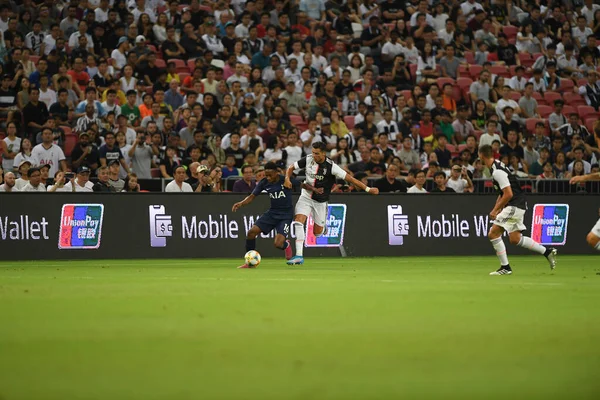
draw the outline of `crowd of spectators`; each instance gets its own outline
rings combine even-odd
[[[140,191],[148,180],[164,178],[166,192],[250,192],[263,174],[261,165],[272,160],[283,169],[310,152],[312,142],[325,142],[331,158],[359,180],[371,180],[383,192],[425,193],[425,182],[432,184],[435,192],[473,192],[473,180],[490,177],[477,158],[477,148],[487,143],[516,176],[531,179],[563,179],[597,170],[600,157],[600,45],[600,7],[595,0],[229,0],[205,1],[151,0],[5,0],[0,2],[0,157],[2,161],[0,191]],[[337,185],[334,191],[353,191],[352,187]]]

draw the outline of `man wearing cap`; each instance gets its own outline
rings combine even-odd
[[[473,187],[472,182],[468,175],[466,167],[462,167],[459,165],[454,165],[451,170],[450,176],[445,185],[451,188],[457,193],[471,192]]]
[[[123,190],[125,183],[122,179],[119,178],[120,168],[121,163],[116,160],[112,160],[108,163],[109,171],[109,179],[108,184],[114,188],[116,192],[120,192]]]
[[[46,192],[46,187],[41,181],[41,173],[39,168],[35,167],[31,168],[27,171],[27,174],[29,181],[21,191],[24,192]]]
[[[17,171],[19,176],[20,177],[16,179],[15,184],[15,189],[21,192],[23,188],[28,184],[29,180],[28,176],[27,175],[27,171],[32,167],[32,163],[28,160],[24,160],[19,163]]]
[[[15,174],[12,172],[6,172],[4,175],[4,183],[0,185],[0,192],[18,192],[18,188],[15,188],[16,181]]]
[[[121,70],[127,63],[126,54],[129,48],[129,42],[127,37],[123,36],[124,37],[119,38],[116,49],[111,52],[111,56],[115,69]]]
[[[88,132],[83,132],[79,134],[79,141],[77,146],[73,150],[71,154],[72,166],[77,169],[81,167],[87,167],[92,173],[99,167],[99,153],[97,148],[89,143],[90,136]]]
[[[205,33],[202,37],[202,39],[206,44],[207,49],[213,52],[216,57],[222,57],[225,48],[220,38],[216,34],[216,28],[213,21],[207,21],[205,25]]]

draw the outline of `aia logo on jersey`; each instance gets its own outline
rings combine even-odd
[[[285,192],[283,190],[278,192],[269,193],[270,198],[275,199],[286,198]]]

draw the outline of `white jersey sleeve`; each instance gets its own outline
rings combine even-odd
[[[346,171],[341,168],[341,167],[334,163],[332,163],[332,174],[336,176],[337,178],[345,180],[345,179],[347,175]]]
[[[506,172],[502,170],[497,169],[493,171],[492,175],[493,179],[497,182],[501,190],[502,189],[503,189],[510,186],[510,182],[508,176]]]

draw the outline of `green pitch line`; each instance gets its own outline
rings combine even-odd
[[[307,259],[303,267],[287,267],[282,260],[265,259],[257,270],[236,270],[242,259],[174,260],[117,260],[73,262],[0,262],[0,400],[89,399],[246,399],[564,399],[597,399],[600,394],[600,317],[600,257],[559,256],[559,267],[552,273],[542,257],[510,257],[515,275],[491,277],[486,274],[498,267],[496,257]]]

